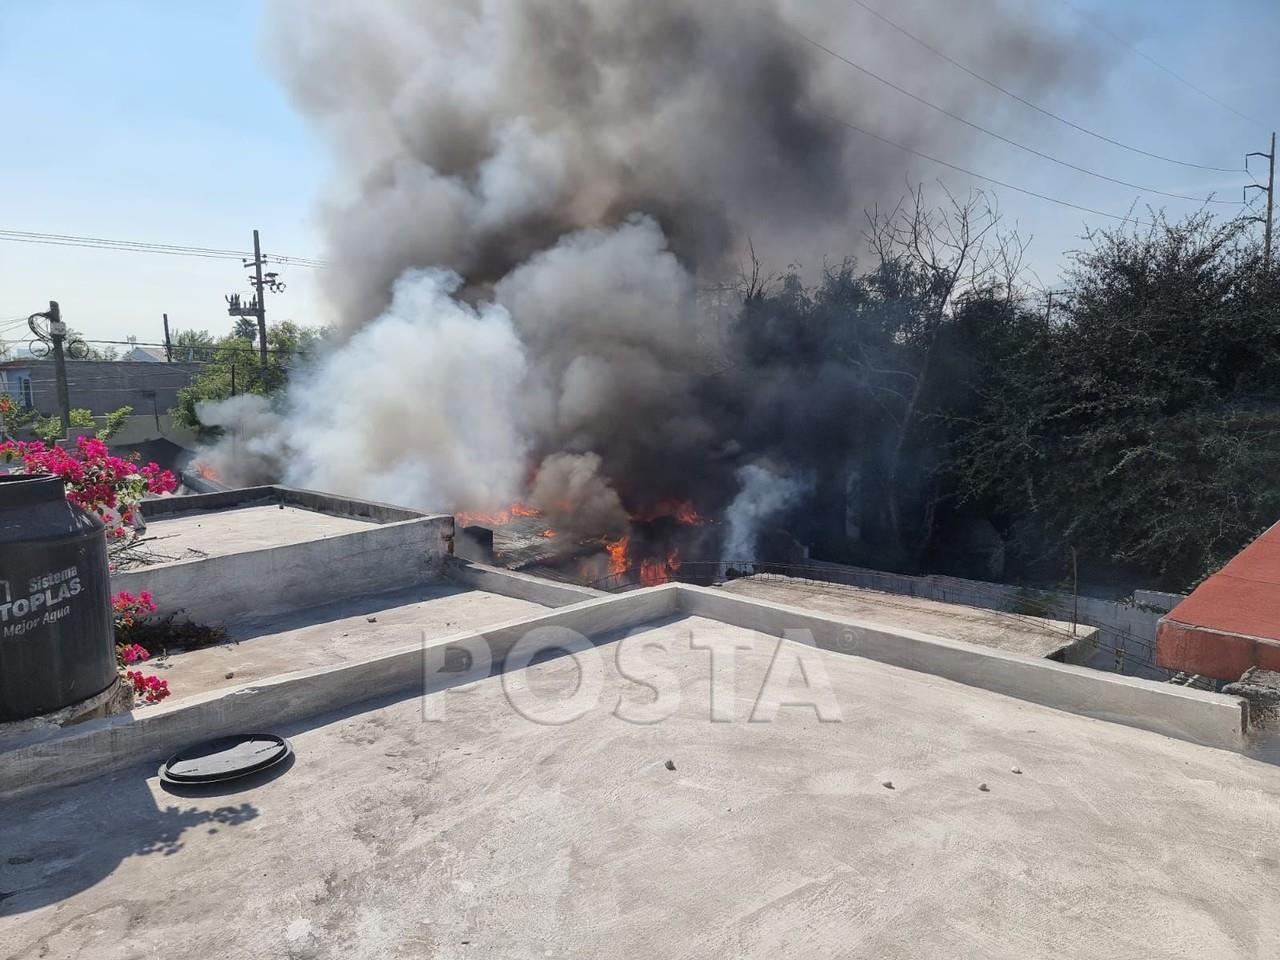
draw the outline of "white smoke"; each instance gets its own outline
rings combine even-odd
[[[409,271],[396,282],[390,308],[290,386],[286,399],[288,457],[283,475],[289,484],[432,509],[477,509],[514,500],[521,494],[528,454],[521,395],[526,369],[525,353],[505,309],[497,305],[469,306],[453,298],[461,279],[445,270]]]
[[[527,497],[571,532],[617,535],[627,516],[596,452],[626,441],[619,410],[640,414],[630,428],[655,434],[674,429],[683,443],[695,430],[689,395],[697,372],[684,342],[694,321],[692,278],[667,249],[661,230],[648,218],[633,218],[615,229],[580,230],[520,266],[495,286],[497,302],[472,306],[457,298],[462,279],[447,270],[408,271],[396,282],[389,308],[294,379],[278,408],[255,396],[201,406],[202,422],[229,430],[202,458],[233,483],[283,481],[295,486],[388,501],[429,510],[489,510]],[[530,485],[529,463],[542,462]]]
[[[224,429],[221,437],[212,444],[201,448],[196,459],[196,467],[208,467],[215,471],[217,480],[225,486],[252,486],[278,482],[288,453],[285,443],[287,422],[267,398],[253,394],[245,394],[218,401],[204,401],[196,404],[196,412],[201,424]]]
[[[760,465],[749,464],[736,471],[741,490],[725,511],[727,533],[722,555],[731,563],[754,563],[756,558],[757,541],[763,525],[800,501],[812,488],[812,484],[806,481],[777,474]]]

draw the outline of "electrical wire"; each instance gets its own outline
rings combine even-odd
[[[223,248],[212,248],[195,246],[118,240],[96,237],[87,237],[5,229],[0,229],[0,233],[47,239],[82,241],[136,247],[156,248],[204,253],[243,256],[240,251]]]
[[[149,253],[212,259],[241,261],[253,257],[251,253],[238,250],[120,240],[96,237],[43,233],[6,229],[0,229],[0,240],[14,242],[113,250],[140,253]],[[325,262],[314,258],[277,254],[263,254],[263,261],[304,267],[317,268],[325,266]]]
[[[192,352],[211,355],[216,353],[218,347],[193,347],[173,345],[172,350],[175,355],[175,362],[213,363],[221,360],[197,360],[189,361],[176,359],[179,353]],[[163,347],[163,344],[138,343],[114,340],[82,340],[77,337],[77,342],[100,345]],[[268,348],[267,353],[271,355],[306,357],[311,356],[308,352],[299,350],[285,350],[274,348]],[[118,357],[96,361],[91,357],[84,360],[68,357],[66,361],[70,364],[89,362],[119,362],[123,359]],[[254,346],[245,350],[243,355],[249,360],[257,362],[260,351]],[[0,343],[11,345],[19,345],[30,343],[30,339],[0,339]],[[49,361],[53,359],[50,355],[42,357],[18,357],[12,359],[19,360]],[[168,361],[133,361],[141,363],[154,363],[158,368],[167,365]]]
[[[1242,112],[1229,103],[1210,93],[1116,34],[1108,28],[1097,22],[1093,16],[1068,0],[1057,0],[1060,4],[1072,10],[1094,30],[1103,34],[1125,49],[1141,58],[1197,93],[1242,119],[1263,128],[1267,126],[1260,120]]]
[[[1021,187],[996,178],[987,176],[917,150],[880,135],[851,122],[839,118],[829,117],[832,121],[869,137],[908,153],[974,178],[1026,195],[1080,211],[1124,222],[1130,222],[1140,226],[1153,226],[1151,222],[1139,220],[1128,215],[1120,215],[1096,209]]]
[[[228,256],[179,251],[142,249],[120,246],[113,246],[101,244],[39,239],[13,236],[0,233],[0,241],[94,249],[112,250],[122,252],[159,254],[228,261],[239,261],[239,256]]]
[[[1033,155],[1078,172],[1112,183],[1136,190],[1176,199],[1200,203],[1211,203],[1244,206],[1244,200],[1226,200],[1181,194],[1135,183],[1100,173],[1059,158],[1017,141],[967,119],[900,86],[804,34],[796,32],[798,36],[813,46],[905,96],[969,127]]]
[[[149,342],[129,340],[110,340],[85,338],[81,337],[77,338],[91,344],[154,347],[165,347],[164,342]],[[176,344],[172,344],[172,349],[213,350],[217,349],[219,345],[215,344],[206,347],[188,345],[180,347]],[[286,350],[272,347],[268,347],[266,353],[282,353],[300,355],[305,355],[307,351],[299,350]],[[245,349],[255,356],[260,352],[258,347],[246,340],[247,345]]]
[[[1078,124],[1014,92],[978,73],[911,32],[862,0],[850,0],[855,4],[922,47],[966,74],[1043,115],[1096,139],[1140,155],[1181,166],[1222,173],[1237,173],[1246,172],[1240,167],[1223,167],[1182,160],[1136,147]]]
[[[119,240],[96,237],[86,237],[4,229],[0,229],[0,234],[28,238],[54,241],[91,243],[132,249],[164,251],[219,256],[242,259],[251,258],[252,253],[233,249]],[[324,262],[316,258],[296,256],[267,254],[263,258],[305,265],[320,265]]]

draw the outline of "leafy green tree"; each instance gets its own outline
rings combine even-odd
[[[99,426],[90,410],[83,408],[72,408],[68,415],[72,430],[86,432],[104,441],[110,440],[125,424],[134,407],[126,405],[106,414],[103,425]],[[47,444],[51,445],[65,438],[61,418],[57,416],[43,417],[36,415],[30,420],[30,428],[35,435]]]
[[[207,362],[213,358],[216,346],[216,339],[208,330],[184,330],[178,331],[172,340],[172,360],[181,362],[186,361]]]
[[[262,376],[259,352],[256,346],[234,332],[211,345],[212,354],[204,369],[189,386],[180,390],[177,404],[170,412],[176,424],[199,431],[205,429],[198,416],[197,405],[204,401],[226,399],[234,395],[249,393],[268,395],[275,393],[287,384],[290,372],[306,362],[323,338],[323,330],[286,321],[268,326],[268,353],[266,377]]]
[[[937,570],[978,577],[994,575],[958,542],[999,542],[1007,578],[1042,584],[1058,582],[1074,549],[1086,583],[1183,589],[1225,561],[1280,515],[1280,271],[1265,266],[1251,225],[1199,215],[1174,223],[1155,213],[1151,225],[1089,234],[1052,303],[1032,296],[1017,279],[1022,244],[995,231],[990,212],[972,200],[925,211],[917,194],[888,218],[871,216],[869,269],[859,271],[851,260],[827,270],[817,286],[806,286],[796,273],[764,278],[757,264],[743,282],[743,306],[732,338],[748,388],[739,383],[728,395],[759,397],[745,419],[775,445],[780,461],[818,475],[813,529],[793,531],[821,557],[900,569]],[[849,543],[834,511],[848,508],[855,495],[863,500],[858,543]]]
[[[1203,214],[1173,224],[1158,216],[1152,226],[1092,234],[1092,247],[1075,255],[1069,294],[1054,326],[985,356],[978,409],[956,440],[953,468],[962,498],[983,504],[1002,517],[1012,547],[1029,569],[1049,566],[1072,545],[1094,574],[1181,588],[1222,563],[1280,514],[1280,447],[1280,287],[1242,221],[1219,223]]]

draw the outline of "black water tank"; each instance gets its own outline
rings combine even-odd
[[[0,721],[23,719],[56,710],[101,693],[115,680],[116,672],[105,528],[99,519],[65,500],[63,480],[53,476],[0,475]]]

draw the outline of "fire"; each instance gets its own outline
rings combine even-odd
[[[211,481],[220,482],[222,478],[219,472],[213,467],[206,463],[200,462],[195,467],[196,473],[200,476]]]
[[[479,524],[492,527],[500,527],[509,524],[513,517],[536,517],[541,515],[541,511],[524,503],[516,502],[503,510],[495,512],[466,512],[460,511],[455,513],[455,521],[464,526]]]
[[[675,519],[679,524],[687,526],[694,526],[706,524],[708,520],[699,514],[691,501],[669,500],[663,500],[643,510],[633,513],[630,517],[633,521],[642,522],[650,522],[659,518],[668,517]]]
[[[656,559],[647,559],[641,562],[640,581],[643,586],[654,586],[671,581],[682,564],[677,550],[673,548],[664,558]]]
[[[648,558],[641,561],[639,571],[639,579],[642,586],[655,586],[672,580],[682,564],[678,549],[673,548],[662,558]],[[605,549],[609,557],[609,575],[623,575],[631,568],[628,556],[630,536],[623,536],[616,540],[605,542]]]
[[[629,567],[628,560],[629,536],[624,536],[614,541],[606,541],[605,548],[609,556],[609,575],[620,575],[625,573]]]
[[[544,538],[554,538],[556,535],[556,530],[548,528],[541,532],[541,536]]]

